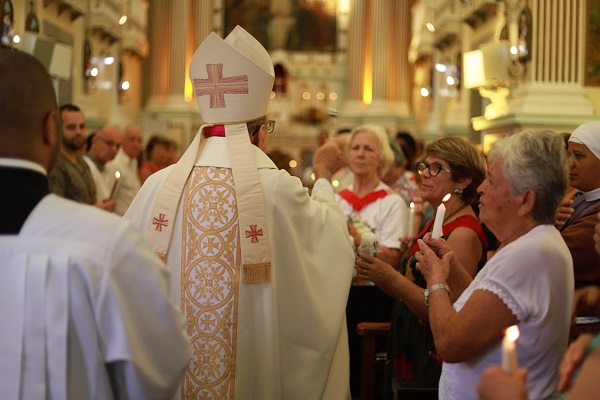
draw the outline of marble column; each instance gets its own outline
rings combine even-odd
[[[352,3],[350,11],[350,17],[348,31],[349,35],[348,50],[347,98],[343,113],[345,116],[354,116],[359,115],[364,107],[363,100],[363,86],[365,71],[365,59],[364,55],[365,43],[365,27],[366,21],[365,14],[367,11],[366,0],[357,0]]]
[[[372,102],[370,108],[371,113],[375,111],[386,113],[390,112],[391,100],[391,89],[394,85],[395,80],[394,71],[390,71],[392,55],[396,52],[391,50],[392,37],[393,15],[390,11],[391,2],[388,0],[372,0],[371,25],[371,60],[364,60],[370,63],[371,67],[372,85]]]
[[[150,63],[150,96],[147,107],[149,109],[154,109],[161,108],[165,102],[169,86],[169,77],[170,59],[169,46],[171,34],[171,19],[167,17],[170,9],[170,1],[166,0],[155,0],[149,8],[149,16],[148,21],[150,45],[149,53]]]
[[[165,107],[171,110],[187,110],[188,108],[185,98],[185,80],[187,75],[186,68],[186,51],[187,35],[189,15],[189,0],[180,0],[178,1],[169,1],[170,7],[170,12],[169,16],[171,31],[171,35],[168,43],[170,55],[168,94],[165,105]]]
[[[193,45],[194,51],[211,32],[212,30],[212,14],[213,16],[212,2],[203,0],[194,0],[194,36]]]
[[[585,30],[587,25],[586,0],[562,0],[558,1],[530,0],[532,22],[531,40],[531,60],[525,66],[522,84],[513,91],[513,99],[508,103],[509,113],[535,114],[592,115],[593,107],[589,99],[585,96],[583,71],[585,70]]]
[[[393,93],[391,100],[395,103],[395,107],[400,116],[405,117],[411,117],[410,110],[410,96],[412,84],[409,72],[408,53],[408,49],[410,41],[411,27],[406,21],[411,21],[410,10],[410,2],[402,0],[395,0],[393,18],[394,22],[392,28],[393,40],[391,44],[394,56],[391,61],[391,72],[395,77]]]

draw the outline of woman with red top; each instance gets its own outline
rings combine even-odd
[[[444,202],[446,208],[442,236],[455,250],[458,257],[469,273],[474,276],[486,261],[487,240],[472,205],[477,201],[477,188],[485,178],[486,164],[483,155],[463,139],[455,137],[437,139],[425,148],[423,161],[417,164],[421,180],[419,195],[436,209],[447,194],[451,194],[450,198]],[[388,353],[390,360],[386,374],[386,385],[391,384],[392,377],[439,379],[441,372],[441,361],[437,357],[431,332],[427,319],[428,309],[424,299],[425,279],[416,267],[416,260],[414,255],[418,250],[417,240],[431,230],[434,218],[431,218],[417,236],[404,256],[399,270],[378,258],[362,255],[356,262],[358,277],[372,281],[390,296],[396,299],[392,316]],[[459,294],[450,293],[454,301]],[[407,244],[406,237],[402,243]]]
[[[154,135],[149,139],[145,150],[146,162],[139,164],[138,172],[142,185],[146,179],[152,174],[172,164],[173,162],[170,148],[171,149],[173,146],[173,142],[164,136],[158,135]]]

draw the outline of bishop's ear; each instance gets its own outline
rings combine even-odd
[[[268,142],[268,138],[269,136],[267,130],[266,124],[262,124],[258,132],[255,136],[256,136],[256,142],[253,143],[258,147],[264,152],[266,152],[266,150]]]

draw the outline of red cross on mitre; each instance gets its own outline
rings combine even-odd
[[[258,243],[258,236],[263,236],[263,230],[261,229],[257,229],[257,225],[250,225],[250,230],[246,230],[245,232],[246,238],[251,238],[251,243]]]
[[[248,94],[248,76],[244,75],[222,78],[223,63],[219,64],[206,64],[206,67],[208,75],[208,79],[193,79],[195,91],[197,97],[206,95],[210,95],[210,108],[224,108],[226,107],[224,94]]]
[[[159,213],[158,219],[157,217],[154,217],[153,220],[152,224],[156,225],[155,226],[155,230],[158,231],[162,231],[162,226],[167,227],[168,225],[168,220],[165,219],[165,214]]]

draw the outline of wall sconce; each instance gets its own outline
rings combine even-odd
[[[490,99],[490,103],[485,110],[485,118],[492,119],[508,114],[507,98],[510,93],[511,71],[514,62],[511,58],[510,46],[508,42],[503,41],[496,43],[489,43],[481,45],[479,49],[464,53],[463,57],[464,73],[463,81],[466,88],[470,89],[477,88],[481,96]]]
[[[103,61],[105,65],[110,65],[114,64],[115,60],[114,56],[113,56],[108,52],[104,53],[106,52],[103,51],[100,56]]]

